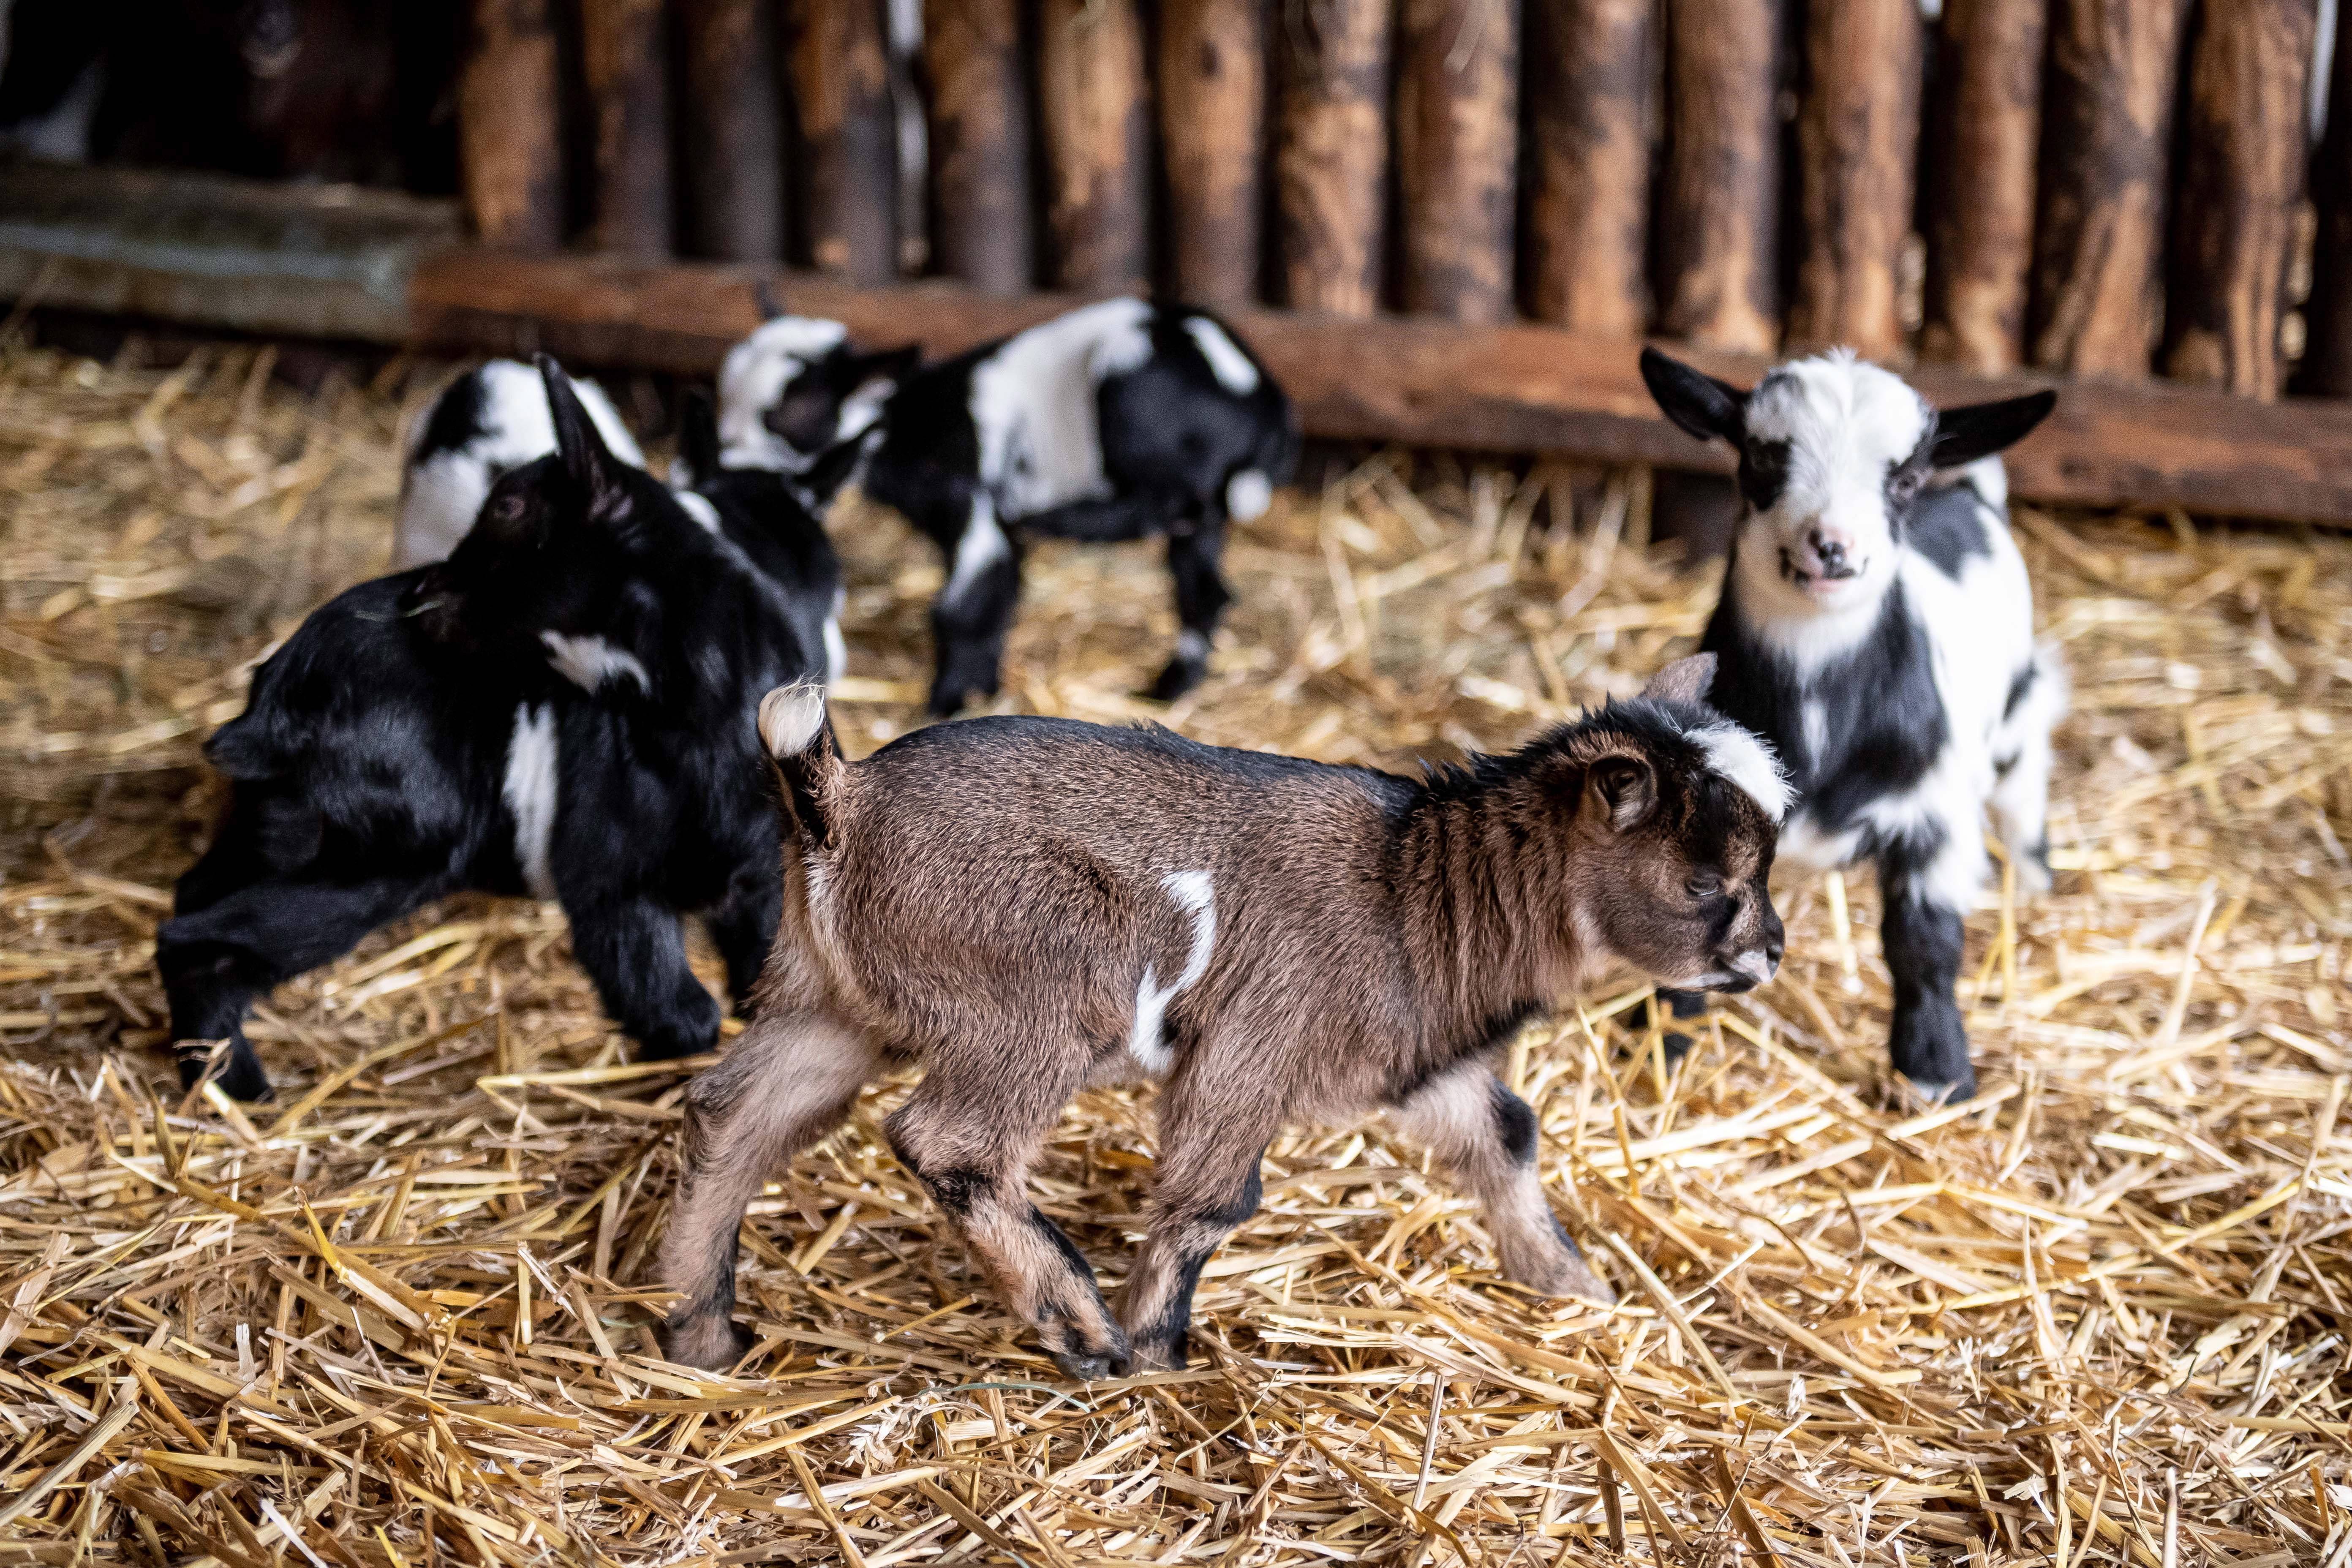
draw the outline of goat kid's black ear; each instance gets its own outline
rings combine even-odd
[[[1646,761],[1632,754],[1615,753],[1598,758],[1586,769],[1585,806],[1612,831],[1622,833],[1639,826],[1650,814],[1656,802],[1657,785],[1654,772]]]
[[[802,503],[821,520],[834,499],[854,470],[874,432],[866,431],[825,448],[803,473],[793,479],[793,487]]]
[[[1744,439],[1747,393],[1645,345],[1639,364],[1643,380],[1663,412],[1679,427],[1702,440],[1720,437],[1737,446]]]
[[[570,378],[552,356],[541,353],[534,358],[547,393],[558,452],[566,473],[589,499],[592,507],[618,488],[617,463],[572,385]]]
[[[908,344],[858,356],[854,360],[860,375],[860,384],[877,379],[898,382],[920,368],[923,352],[920,344]]]
[[[2032,431],[2054,408],[2057,393],[2046,390],[2019,397],[1939,411],[1930,463],[1937,469],[1960,467],[2005,449]]]
[[[1717,671],[1718,658],[1713,652],[1704,652],[1675,660],[1659,670],[1643,688],[1640,695],[1644,699],[1685,703],[1706,703]]]
[[[680,403],[679,455],[690,485],[698,486],[719,473],[720,445],[715,400],[708,388],[698,385],[686,388]]]

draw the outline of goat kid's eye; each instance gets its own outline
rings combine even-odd
[[[1686,889],[1694,897],[1703,898],[1714,896],[1722,890],[1723,884],[1719,878],[1703,874],[1691,878],[1686,884]]]

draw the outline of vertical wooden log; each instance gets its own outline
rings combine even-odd
[[[1928,138],[1929,223],[1924,355],[1991,374],[2014,370],[2022,360],[2032,241],[2047,0],[1945,0],[1938,42],[1937,92]]]
[[[1024,81],[1018,0],[926,0],[922,59],[929,82],[931,256],[938,271],[996,293],[1021,293],[1034,285],[1030,161],[1029,97]]]
[[[1498,322],[1512,314],[1517,183],[1518,37],[1517,0],[1405,0],[1398,46],[1397,157],[1403,209],[1402,298],[1404,309],[1479,324]]]
[[[2037,210],[2030,332],[2032,363],[2045,369],[2125,379],[2147,376],[2160,297],[2158,266],[2181,26],[2189,0],[2053,0]]]
[[[790,68],[805,164],[794,184],[803,194],[801,222],[810,266],[863,285],[882,283],[897,277],[896,206],[898,158],[895,121],[889,97],[887,37],[881,0],[793,0]]]
[[[1247,307],[1256,297],[1261,253],[1262,173],[1265,121],[1265,0],[1161,0],[1158,45],[1158,84],[1160,135],[1170,195],[1169,236],[1173,281],[1179,295],[1188,301],[1223,309]]]
[[[1776,102],[1783,0],[1668,0],[1667,86],[1668,113],[1667,166],[1656,216],[1660,229],[1662,331],[1714,348],[1769,353],[1780,341],[1778,270],[1780,147]]]
[[[1356,317],[1374,315],[1381,300],[1383,184],[1387,166],[1389,76],[1392,35],[1390,0],[1286,0],[1277,26],[1283,62],[1278,182],[1279,241],[1287,302],[1293,309]]]
[[[551,0],[474,0],[468,54],[460,77],[458,111],[461,176],[467,210],[477,235],[487,245],[525,251],[552,251],[564,238],[558,57]]]
[[[1806,345],[1843,344],[1872,359],[1897,355],[1906,341],[1898,300],[1902,253],[1912,226],[1915,162],[1918,144],[1921,24],[1917,0],[1809,0],[1807,14],[1807,84],[1800,116],[1801,255],[1789,326],[1790,339]]]
[[[1525,24],[1532,165],[1528,188],[1529,314],[1582,334],[1629,339],[1640,336],[1647,321],[1646,258],[1651,176],[1648,121],[1654,0],[1529,0]]]
[[[2175,212],[2165,367],[2173,378],[2220,386],[2234,394],[2272,401],[2280,394],[2283,379],[2279,329],[2308,151],[2309,70],[2316,25],[2316,0],[2234,0],[2203,6],[2189,68],[2186,155]]]
[[[2297,378],[2297,390],[2315,395],[2352,397],[2352,29],[2346,28],[2346,13],[2340,7],[2330,75],[2326,133],[2310,170],[2311,194],[2317,221],[2311,297],[2305,310],[2308,339]]]
[[[1049,183],[1047,219],[1052,281],[1060,288],[1097,294],[1138,290],[1147,286],[1150,100],[1139,0],[1043,0],[1039,44],[1041,114]]]
[[[678,0],[686,96],[682,117],[687,229],[695,256],[737,261],[782,260],[784,226],[784,159],[776,52],[770,7],[761,0]]]
[[[645,259],[659,259],[670,255],[673,239],[667,39],[661,0],[581,0],[583,68],[594,131],[595,211],[591,241],[597,250]]]

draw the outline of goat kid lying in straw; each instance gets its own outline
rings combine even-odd
[[[1697,700],[1715,668],[1706,655],[1669,665],[1644,691],[1501,756],[1478,756],[1425,779],[1198,744],[1169,732],[1041,718],[988,717],[920,730],[852,764],[835,752],[818,686],[780,687],[762,701],[759,730],[780,773],[787,899],[752,1024],[686,1095],[684,1173],[661,1257],[662,1278],[682,1292],[664,1331],[671,1359],[712,1370],[734,1364],[751,1340],[732,1323],[738,1226],[767,1177],[843,1122],[865,1085],[889,1068],[920,1060],[926,1077],[887,1125],[893,1147],[1065,1372],[1079,1379],[1182,1365],[1192,1295],[1205,1260],[1259,1206],[1261,1153],[1285,1125],[1387,1109],[1480,1197],[1507,1275],[1541,1293],[1613,1300],[1557,1222],[1537,1176],[1535,1113],[1493,1075],[1495,1057],[1528,1017],[1620,960],[1685,990],[1748,990],[1775,973],[1783,935],[1766,887],[1788,791],[1768,747]],[[1024,1176],[1066,1102],[1084,1087],[1163,1079],[1150,1228],[1114,1315],[1079,1250],[1024,1194]]]

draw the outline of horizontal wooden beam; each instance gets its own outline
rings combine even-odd
[[[0,300],[132,314],[268,334],[340,337],[466,354],[548,350],[578,363],[707,375],[771,307],[844,321],[859,341],[951,353],[1031,324],[1079,302],[1068,295],[996,296],[942,281],[866,288],[761,266],[634,264],[585,257],[524,258],[457,246],[455,205],[338,187],[285,187],[198,176],[0,165]],[[1233,320],[1293,395],[1312,436],[1727,470],[1729,454],[1687,437],[1660,418],[1638,376],[1636,345],[1531,325],[1474,327],[1416,318],[1361,320],[1250,310]],[[2180,505],[2190,510],[2352,524],[2352,402],[2294,399],[2267,404],[2193,388],[1980,375],[1922,365],[1914,379],[1945,406],[2054,385],[2061,393],[2057,414],[2011,455],[2012,487],[2020,495],[2055,503]],[[1692,352],[1688,358],[1743,384],[1765,370],[1761,359]]]
[[[1727,450],[1691,439],[1661,418],[1639,376],[1636,345],[1531,325],[1470,327],[1417,319],[1356,320],[1252,310],[1232,319],[1295,398],[1310,435],[1482,450],[1547,453],[1721,472],[1732,466]],[[1035,322],[1079,301],[1065,296],[994,297],[942,282],[866,289],[762,268],[632,267],[594,258],[517,259],[479,252],[448,252],[422,261],[411,285],[412,328],[417,341],[454,351],[515,352],[541,345],[566,358],[701,374],[714,370],[726,347],[763,319],[763,305],[843,321],[861,342],[917,342],[934,354],[952,353]],[[2305,399],[2266,404],[2189,388],[1980,374],[1922,364],[1912,380],[1941,406],[1991,400],[2049,385],[2060,390],[2057,412],[2009,458],[2013,492],[2053,504],[2175,504],[2197,511],[2352,524],[2352,403]],[[1768,367],[1761,358],[1689,351],[1687,357],[1717,375],[1748,385]]]

